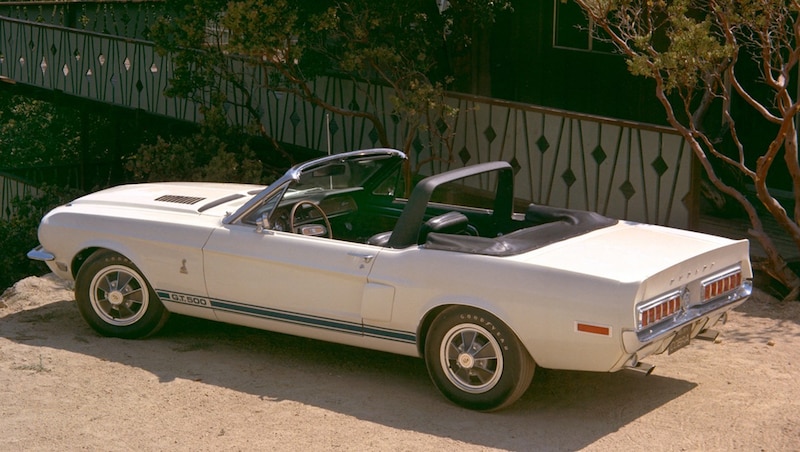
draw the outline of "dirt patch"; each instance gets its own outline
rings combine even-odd
[[[650,377],[627,372],[605,374],[537,369],[531,389],[511,408],[488,415],[455,407],[436,392],[421,360],[177,316],[156,337],[136,342],[97,336],[79,317],[71,289],[53,276],[23,279],[0,298],[0,450],[262,450],[266,449],[319,450],[615,450],[640,448],[650,450],[797,450],[800,438],[800,302],[780,303],[761,293],[733,312],[717,343],[699,341],[671,356],[662,355],[646,360],[658,367]]]

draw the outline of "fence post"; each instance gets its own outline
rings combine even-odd
[[[87,157],[89,154],[89,135],[90,137],[89,112],[85,102],[80,107],[81,127],[80,144],[79,149],[80,155],[79,160],[78,183],[79,187],[84,191],[86,188],[85,174],[87,163]]]

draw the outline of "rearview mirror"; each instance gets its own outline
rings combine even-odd
[[[312,172],[312,177],[323,177],[336,176],[341,175],[346,173],[346,166],[339,164],[334,165],[330,165],[317,169]]]

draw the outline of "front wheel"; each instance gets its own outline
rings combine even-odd
[[[137,267],[125,257],[110,251],[102,250],[94,253],[84,264],[77,275],[75,289],[76,301],[81,315],[92,328],[102,335],[131,339],[144,337],[155,333],[165,324],[169,314]]]
[[[479,309],[463,306],[454,306],[443,311],[434,321],[427,335],[425,347],[425,359],[429,374],[437,388],[451,401],[466,408],[484,411],[492,411],[508,406],[518,399],[530,385],[535,369],[535,363],[511,329],[494,316]]]

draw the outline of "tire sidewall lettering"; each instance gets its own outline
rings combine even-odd
[[[459,319],[465,322],[474,323],[480,325],[492,333],[495,338],[497,339],[504,351],[508,351],[509,348],[501,331],[496,327],[492,321],[481,316],[470,313],[459,313]]]
[[[494,411],[512,403],[522,395],[531,383],[535,364],[526,350],[509,326],[493,314],[477,307],[462,305],[452,305],[441,312],[433,321],[427,333],[424,356],[429,375],[439,391],[447,398],[460,406],[481,411]],[[502,366],[498,368],[501,375],[495,381],[495,376],[473,384],[470,376],[475,362],[468,359],[464,362],[465,372],[455,373],[457,369],[451,366],[461,367],[461,355],[447,357],[443,350],[461,330],[468,331],[471,336],[479,335],[491,340]]]

